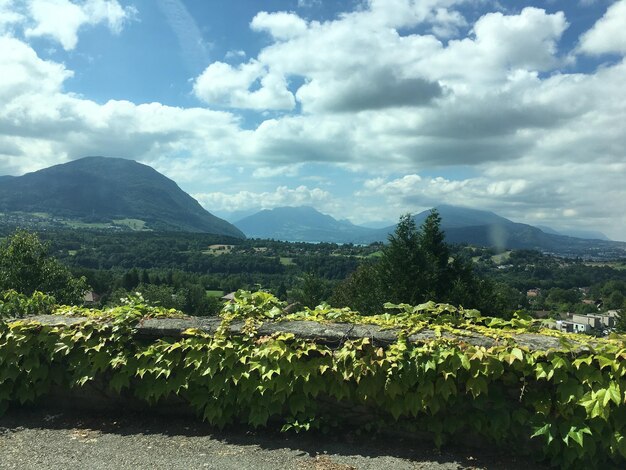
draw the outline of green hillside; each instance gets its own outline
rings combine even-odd
[[[18,177],[0,179],[0,212],[45,213],[49,215],[91,223],[108,222],[131,219],[146,222],[146,228],[156,230],[176,230],[212,233],[243,238],[243,233],[229,223],[209,213],[196,200],[180,189],[176,183],[150,167],[128,159],[97,157],[87,157],[64,164],[58,165]]]

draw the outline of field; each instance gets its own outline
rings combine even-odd
[[[208,297],[216,297],[220,298],[224,295],[222,290],[208,290],[207,289],[206,294]]]
[[[203,254],[212,255],[219,255],[228,254],[232,252],[234,245],[220,244],[215,244],[213,245],[209,245],[207,249],[202,251]]]
[[[142,220],[136,219],[130,219],[114,219],[113,222],[117,225],[124,226],[136,231],[145,230],[146,222]]]
[[[585,265],[595,267],[608,267],[619,270],[626,270],[626,261],[608,261],[604,262],[599,261],[597,262],[586,262]]]

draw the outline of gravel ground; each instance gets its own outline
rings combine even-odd
[[[450,470],[454,469],[527,470],[540,467],[533,463],[515,460],[505,455],[491,455],[460,449],[438,452],[430,446],[401,440],[392,441],[351,436],[333,437],[308,434],[299,435],[241,429],[218,431],[200,422],[189,419],[153,416],[136,413],[125,414],[70,412],[64,409],[13,409],[0,418],[0,469],[198,469],[271,470],[284,469],[307,470],[362,470],[395,469]]]

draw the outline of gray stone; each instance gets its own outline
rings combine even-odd
[[[266,321],[257,330],[257,336],[266,336],[278,333],[290,333],[299,338],[329,345],[338,345],[350,340],[369,338],[374,345],[387,346],[395,342],[399,334],[399,329],[387,329],[374,325],[364,325],[345,323],[320,323],[312,321],[290,321],[276,322]],[[197,329],[208,334],[214,334],[220,326],[222,321],[219,317],[185,317],[181,318],[150,318],[140,321],[136,328],[136,336],[144,338],[182,337],[186,329]],[[523,333],[513,336],[512,343],[530,350],[563,350],[568,349],[559,338],[535,333]],[[489,348],[506,342],[499,343],[496,339],[468,330],[462,335],[456,335],[445,331],[440,336],[462,344],[467,344]],[[48,315],[38,315],[15,320],[36,322],[46,325],[72,326],[88,321],[87,317]],[[438,338],[435,329],[425,329],[409,336],[408,341],[415,343],[422,343]],[[244,331],[245,323],[241,321],[234,321],[229,326],[230,333],[237,335]],[[588,349],[587,345],[568,337],[569,343],[575,351],[584,351]],[[602,344],[603,340],[597,339],[588,343],[595,347]]]

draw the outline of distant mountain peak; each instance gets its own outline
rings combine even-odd
[[[535,249],[568,255],[580,253],[585,250],[596,250],[600,243],[611,249],[626,250],[626,244],[622,243],[577,239],[561,235],[544,233],[539,228],[509,220],[490,211],[449,205],[440,205],[435,207],[442,218],[441,226],[449,243],[465,243],[480,246],[491,246],[503,249],[516,248]],[[354,225],[347,221],[339,221],[308,206],[300,207],[283,207],[265,210],[241,219],[236,224],[247,236],[257,238],[269,238],[292,241],[352,243],[369,243],[377,241],[387,241],[389,236],[397,226],[392,225],[379,229],[370,228]],[[420,226],[432,210],[426,210],[413,216],[416,225]]]
[[[0,211],[13,212],[43,212],[54,216],[79,219],[96,217],[103,220],[126,219],[138,219],[144,221],[153,229],[194,231],[239,237],[244,236],[236,227],[206,211],[197,201],[180,189],[176,183],[149,166],[129,159],[97,156],[90,156],[53,166],[18,177],[0,179]]]
[[[258,238],[269,238],[290,241],[325,242],[345,243],[353,242],[355,238],[371,234],[374,230],[357,226],[348,221],[338,221],[331,216],[322,213],[310,206],[285,206],[272,209],[266,209],[244,218],[234,224],[249,237]]]

